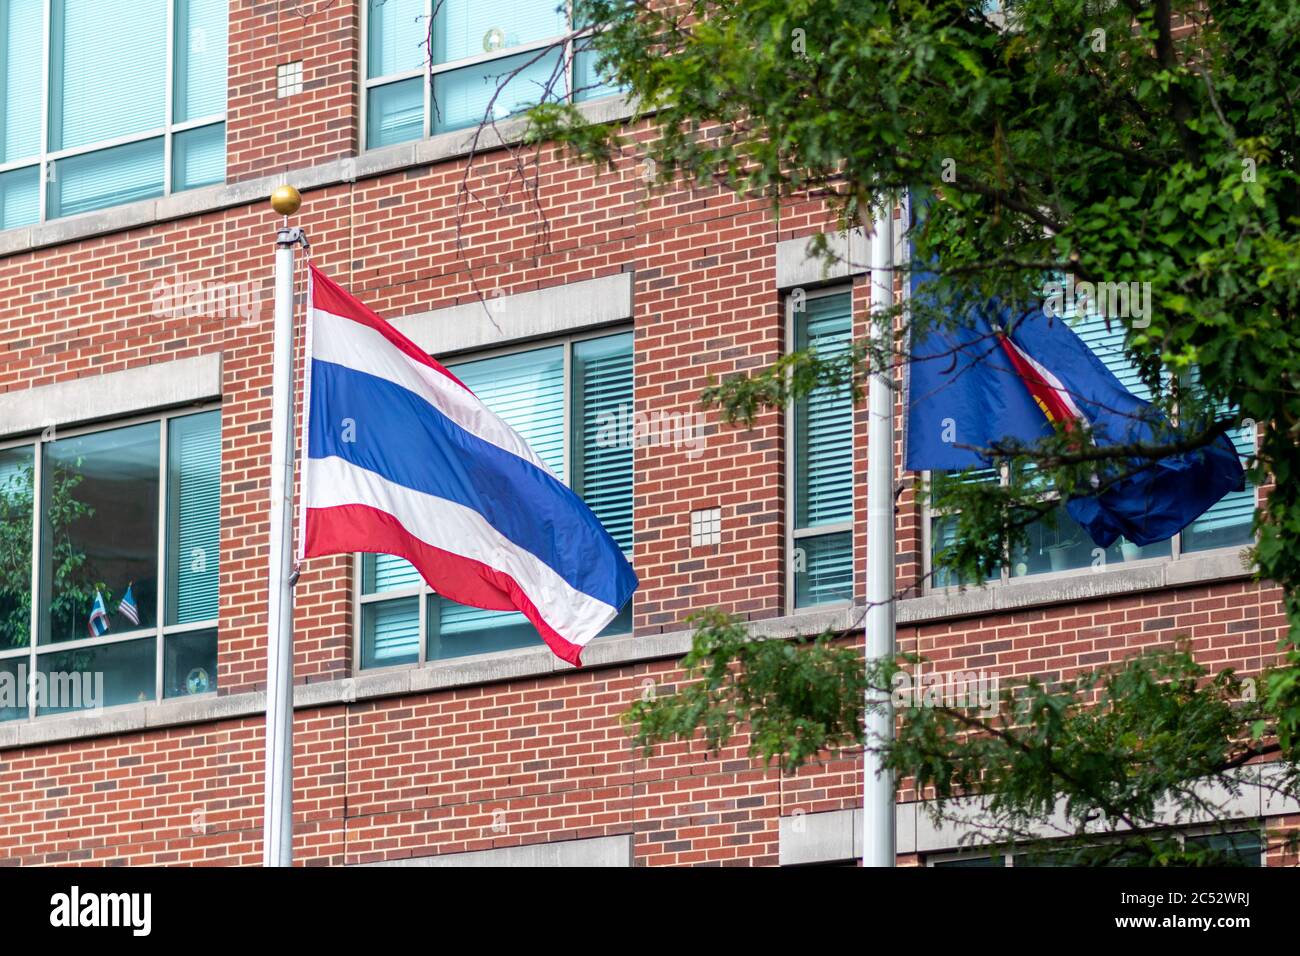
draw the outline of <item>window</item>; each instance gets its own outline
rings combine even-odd
[[[853,600],[853,403],[850,385],[819,388],[794,404],[790,414],[790,485],[792,489],[787,589],[794,609]],[[824,359],[845,353],[851,344],[852,292],[834,290],[787,298],[787,314],[794,350],[810,349]]]
[[[216,688],[216,621],[218,613],[220,489],[220,411],[160,416],[108,429],[91,430],[0,448],[0,700],[0,720],[201,693]],[[18,704],[10,692],[27,684],[26,675],[43,675],[48,684],[45,696]],[[70,698],[59,692],[75,686],[79,692]]]
[[[1243,830],[1232,832],[1192,832],[1176,831],[1168,833],[1168,838],[1183,846],[1191,844],[1198,848],[1220,856],[1223,865],[1254,867],[1263,866],[1263,840],[1260,830]],[[1071,850],[1053,849],[1049,847],[1026,849],[1008,853],[1001,850],[991,855],[986,852],[966,852],[933,856],[926,862],[933,867],[1059,867],[1075,865]],[[1106,865],[1113,866],[1138,865],[1132,856],[1128,860],[1122,852]]]
[[[10,0],[0,5],[0,160],[0,229],[20,226],[224,181],[228,0]]]
[[[486,3],[467,0],[367,0],[364,51],[365,146],[373,148],[476,125],[490,110],[493,118],[504,118],[539,102],[545,96],[583,100],[615,93],[618,89],[599,75],[589,33],[564,44],[559,41],[571,32],[566,0],[495,0]]]
[[[1062,507],[1055,510],[1054,522],[1040,521],[1029,527],[1026,543],[1015,551],[1001,573],[990,580],[1005,580],[1040,574],[1099,568],[1140,561],[1169,559],[1184,553],[1244,545],[1251,540],[1251,526],[1256,500],[1254,488],[1248,484],[1244,491],[1229,493],[1175,537],[1143,547],[1121,539],[1107,549],[1100,549]],[[1100,314],[1070,318],[1072,328],[1125,387],[1140,398],[1151,399],[1150,390],[1145,386],[1124,351],[1124,327],[1114,319],[1109,330]],[[931,566],[935,571],[931,586],[941,588],[974,581],[959,582],[948,570],[937,567],[937,555],[954,540],[955,516],[931,512],[929,519],[929,553]],[[1254,434],[1244,427],[1229,434],[1243,459],[1254,453]],[[1005,478],[992,468],[970,473],[964,480],[993,482]],[[949,478],[935,472],[930,477],[934,486]]]
[[[580,338],[450,364],[459,378],[493,410],[520,433],[546,465],[581,496],[630,559],[632,548],[632,417],[633,391],[632,332]],[[390,555],[362,554],[358,579],[358,666],[363,669],[466,656],[542,644],[541,638],[522,613],[480,610],[446,600],[425,586],[418,572],[406,560]],[[631,632],[631,602],[604,631],[605,635]]]

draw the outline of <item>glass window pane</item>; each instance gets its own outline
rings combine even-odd
[[[428,601],[428,643],[427,660],[444,659],[544,644],[533,626],[522,613],[506,611],[487,611],[462,605],[434,595]]]
[[[173,53],[175,66],[173,122],[182,122],[225,113],[227,88],[227,24],[229,0],[177,0],[175,15],[175,43]]]
[[[574,443],[577,458],[574,469],[574,487],[627,556],[632,556],[633,436],[633,370],[632,333],[625,333],[576,343],[573,350],[573,421],[576,432]]]
[[[0,651],[29,646],[31,629],[31,570],[33,539],[33,524],[34,454],[31,446],[0,450]]]
[[[457,377],[482,400],[484,404],[516,430],[557,477],[564,479],[564,346],[556,346],[456,364],[452,368]]]
[[[42,0],[9,0],[0,4],[0,49],[4,52],[0,64],[0,83],[4,84],[0,97],[0,162],[9,162],[40,154],[44,12]]]
[[[794,543],[795,607],[805,607],[828,603],[851,600],[853,595],[853,561],[852,532],[845,532],[797,538]]]
[[[26,701],[29,656],[19,656],[10,658],[0,659],[0,722],[26,718],[28,713]]]
[[[361,606],[361,667],[368,668],[418,662],[419,650],[419,597],[410,597],[388,601],[366,603]]]
[[[168,0],[51,0],[52,31],[51,36],[50,148],[57,151],[163,127],[166,117],[167,15]]]
[[[542,54],[532,52],[493,60],[449,72],[435,74],[433,78],[433,111],[432,126],[435,133],[473,126],[483,121],[490,107],[490,119],[504,119],[547,98],[556,99],[568,96],[563,72],[556,74],[562,60],[562,50],[557,48]]]
[[[42,642],[76,640],[90,636],[89,627],[98,594],[107,613],[108,632],[133,630],[138,626],[120,611],[120,601],[130,587],[142,628],[155,624],[158,555],[159,423],[149,423],[53,441],[43,445],[40,607]]]
[[[225,123],[219,123],[174,134],[173,146],[172,191],[176,192],[207,185],[222,183],[225,178],[226,145],[225,140]]]
[[[37,703],[37,715],[44,715],[155,700],[156,641],[152,638],[142,639],[38,655],[38,672],[45,681]]]
[[[969,586],[977,582],[971,577],[963,577],[949,568],[939,566],[939,555],[956,541],[957,515],[942,515],[931,518],[931,545],[930,549],[932,574],[929,586],[936,588],[954,587],[964,583]],[[999,580],[1001,576],[999,572],[989,576],[986,580]]]
[[[1182,531],[1181,547],[1184,553],[1247,545],[1253,541],[1252,523],[1256,506],[1256,490],[1248,479],[1241,492],[1230,492]],[[1253,429],[1241,428],[1228,433],[1244,465],[1255,452],[1255,435]]]
[[[443,0],[435,18],[433,34],[434,63],[444,63],[503,50],[550,37],[561,36],[567,32],[566,4],[561,0],[497,0],[487,3],[476,0]]]
[[[414,566],[401,557],[384,554],[368,554],[362,555],[362,590],[367,594],[387,592],[419,587],[424,581]]]
[[[1222,855],[1225,864],[1255,867],[1263,866],[1263,847],[1260,833],[1256,831],[1242,831],[1229,834],[1214,834],[1188,838],[1187,842]]]
[[[49,218],[72,215],[123,203],[163,195],[164,140],[160,137],[153,139],[67,158],[54,163],[49,188]]]
[[[794,419],[795,491],[795,528],[808,528],[851,520],[853,483],[853,406],[851,388],[847,384],[833,388],[820,388],[796,403]],[[795,349],[810,349],[821,358],[829,358],[847,352],[851,339],[851,295],[843,294],[807,299],[803,310],[795,314]]]
[[[1036,522],[1027,529],[1027,539],[1024,546],[1015,550],[1011,562],[1011,573],[1013,577],[1091,567],[1098,569],[1123,562],[1170,556],[1171,546],[1168,540],[1142,547],[1120,539],[1105,550],[1098,548],[1081,526],[1062,508],[1057,508],[1054,526],[1046,520]]]
[[[575,100],[584,101],[618,93],[623,89],[619,84],[597,70],[598,54],[586,47],[589,37],[575,41],[575,50],[573,60],[574,79],[573,86]]]
[[[367,148],[374,148],[421,138],[424,130],[424,78],[418,77],[373,88],[368,91],[367,122]]]
[[[167,624],[184,624],[215,620],[218,613],[221,451],[220,411],[214,411],[174,419],[169,422],[168,451],[168,525]]]
[[[1126,329],[1123,319],[1111,318],[1107,329],[1107,319],[1099,313],[1077,316],[1072,308],[1068,313],[1071,328],[1115,376],[1126,389],[1139,398],[1148,401],[1152,399],[1151,391],[1142,381],[1136,367],[1131,361],[1124,348]]]
[[[630,635],[633,630],[632,602],[630,598],[619,613],[597,636],[601,637],[619,635]]]
[[[425,0],[369,0],[367,28],[367,78],[376,78],[405,72],[422,67],[427,59],[426,45],[429,23]]]
[[[1000,856],[996,857],[984,856],[972,856],[935,862],[932,866],[939,867],[972,868],[1006,867],[1005,859]]]
[[[562,480],[564,473],[564,345],[455,364],[454,373],[494,412],[517,430],[549,468]],[[466,606],[435,596],[430,598],[427,659],[462,656],[542,643],[534,627],[521,613],[510,611],[489,611]]]
[[[0,174],[0,229],[6,229],[37,222],[40,214],[39,206],[40,166],[32,166]]]
[[[164,638],[164,697],[176,697],[205,693],[217,690],[217,631],[213,629],[200,631],[169,635]]]

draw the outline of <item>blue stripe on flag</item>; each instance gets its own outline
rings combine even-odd
[[[618,546],[574,492],[545,471],[459,427],[423,397],[388,380],[316,358],[312,363],[309,458],[337,457],[411,489],[455,502],[477,511],[505,537],[549,566],[576,590],[619,608],[635,586],[635,577]],[[355,423],[345,431],[345,418]]]

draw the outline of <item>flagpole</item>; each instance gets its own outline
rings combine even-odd
[[[293,586],[296,579],[292,564],[294,439],[293,416],[293,324],[295,247],[304,241],[302,229],[288,226],[288,217],[298,211],[302,200],[294,187],[282,186],[271,196],[272,207],[285,218],[276,238],[272,398],[271,466],[269,530],[267,681],[263,866],[291,866],[293,845],[292,804]]]
[[[893,657],[895,641],[894,596],[895,544],[893,391],[886,366],[870,375],[868,402],[868,489],[865,648],[867,662]],[[882,768],[880,755],[871,750],[894,737],[894,713],[887,689],[867,691],[868,712],[865,720],[866,740],[863,787],[863,867],[892,867],[895,863],[895,800],[893,772]],[[891,328],[876,318],[893,305],[893,209],[888,206],[874,224],[871,242],[871,338],[878,351],[892,342]]]

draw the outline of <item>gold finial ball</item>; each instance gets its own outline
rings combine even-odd
[[[273,192],[270,200],[273,208],[279,215],[288,216],[295,214],[301,206],[302,199],[298,190],[289,185],[282,185]]]

